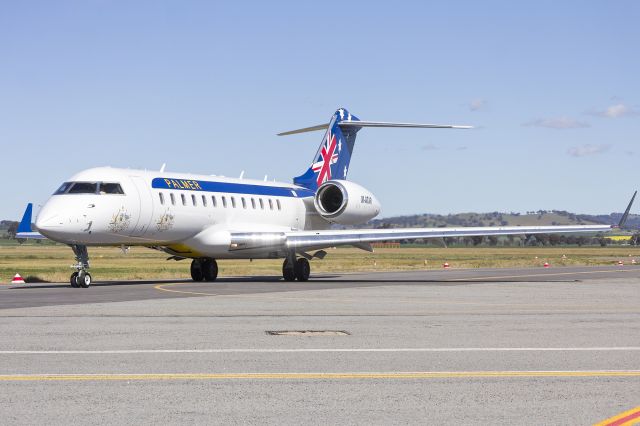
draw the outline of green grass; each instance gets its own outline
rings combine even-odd
[[[554,266],[603,265],[612,264],[618,260],[630,261],[633,257],[640,260],[640,248],[625,246],[615,247],[533,247],[521,248],[499,247],[453,248],[433,248],[415,247],[392,249],[377,249],[374,254],[351,248],[327,249],[328,254],[324,260],[312,260],[312,272],[339,272],[440,269],[445,261],[453,268],[508,267],[541,267],[545,261]],[[91,272],[96,280],[165,279],[188,278],[190,261],[166,261],[167,255],[157,251],[133,246],[126,256],[119,248],[89,248],[91,260]],[[28,245],[0,245],[0,282],[8,283],[16,272],[24,277],[55,282],[66,282],[72,271],[70,267],[75,261],[72,252],[67,246],[32,244]],[[281,275],[282,260],[220,260],[220,276]]]

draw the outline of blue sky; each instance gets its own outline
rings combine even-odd
[[[464,124],[478,126],[474,130],[365,129],[359,133],[349,177],[374,192],[383,204],[382,216],[428,212],[567,210],[586,213],[622,211],[633,190],[640,186],[640,49],[640,3],[634,1],[428,2],[302,2],[125,1],[87,0],[83,1],[4,2],[0,7],[0,146],[2,154],[0,219],[19,218],[27,202],[43,203],[63,180],[82,169],[102,165],[156,169],[166,162],[168,170],[234,176],[277,178],[286,182],[306,169],[321,139],[320,133],[277,138],[277,132],[325,122],[338,107],[345,107],[362,119]]]

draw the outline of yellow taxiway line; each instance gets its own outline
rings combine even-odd
[[[178,282],[176,283],[168,283],[155,285],[153,288],[160,291],[184,294],[200,295],[209,296],[216,296],[219,294],[213,293],[196,292],[188,291],[177,290],[165,288],[163,287],[167,286],[171,286],[189,284],[194,284],[189,282]]]
[[[367,379],[371,380],[398,379],[446,379],[469,378],[531,378],[544,377],[561,378],[632,377],[640,377],[640,370],[603,370],[599,371],[470,371],[448,372],[349,372],[341,373],[337,372],[295,373],[162,373],[136,374],[26,374],[0,375],[0,382],[35,381],[116,381],[195,380],[231,380],[236,379],[259,380],[358,380]]]

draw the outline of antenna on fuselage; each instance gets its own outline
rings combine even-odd
[[[165,171],[166,163],[163,163],[160,169],[160,171],[161,173]]]
[[[239,179],[243,179],[245,171],[243,169],[240,174]]]

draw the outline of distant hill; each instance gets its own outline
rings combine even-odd
[[[398,216],[372,220],[367,225],[372,228],[429,227],[458,227],[481,226],[540,226],[561,225],[618,224],[623,213],[612,213],[608,215],[586,215],[570,213],[565,211],[542,211],[530,212],[525,214],[493,212],[487,213],[462,213],[445,215],[431,214],[426,214],[403,216]],[[630,215],[625,228],[640,229],[640,215]]]

